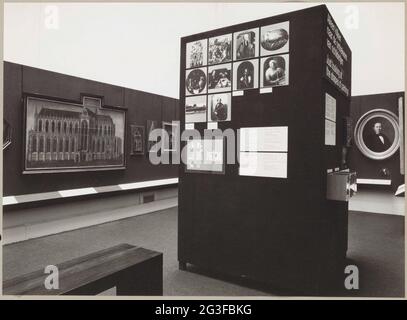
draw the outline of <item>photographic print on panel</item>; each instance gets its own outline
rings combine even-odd
[[[163,147],[163,151],[166,152],[172,152],[177,150],[176,132],[178,125],[177,123],[173,122],[162,122],[162,128],[167,134],[168,140],[164,139]]]
[[[229,64],[224,64],[212,66],[208,67],[208,93],[213,93],[220,92],[231,91],[232,85],[231,76],[232,78],[232,69],[231,71],[232,63],[227,63]]]
[[[261,32],[260,47],[261,53],[260,51],[261,56],[276,54],[284,53],[289,51],[289,22],[287,21],[285,22],[261,27]]]
[[[259,60],[254,58],[253,60],[241,61],[233,64],[233,91],[240,90],[244,90],[258,88],[258,80]]]
[[[187,43],[186,48],[186,68],[194,68],[201,67],[207,65],[207,39],[203,39],[203,40],[194,41],[194,42]]]
[[[206,68],[197,68],[199,69],[194,69],[186,71],[186,78],[185,82],[186,90],[186,96],[190,95],[205,94],[207,90],[207,79]]]
[[[145,130],[144,126],[130,125],[131,131],[131,149],[130,154],[133,155],[143,155],[144,153],[144,146],[145,138],[144,134]]]
[[[189,123],[206,122],[207,116],[207,97],[206,95],[202,95],[200,96],[196,96],[186,97],[185,100],[185,123]]]
[[[251,29],[234,33],[234,60],[250,59],[258,56],[259,50],[259,29],[255,28]]]
[[[212,122],[229,121],[231,120],[231,93],[221,93],[217,94],[213,94],[208,96],[208,122]]]
[[[225,35],[214,37],[209,39],[208,58],[208,65],[230,62],[232,59],[232,34]]]
[[[261,87],[271,87],[289,85],[289,54],[280,55],[262,58],[260,63],[261,67],[261,72],[260,83]]]
[[[98,170],[125,168],[124,144],[125,130],[125,111],[115,108],[84,106],[80,104],[67,102],[54,99],[48,99],[33,97],[27,97],[25,102],[25,146],[24,173],[55,172]]]

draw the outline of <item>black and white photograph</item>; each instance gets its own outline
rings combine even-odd
[[[221,93],[217,94],[213,94],[208,96],[208,122],[212,122],[229,121],[231,120],[231,93]]]
[[[261,27],[260,54],[261,56],[284,53],[289,51],[289,22],[279,23],[267,26]]]
[[[4,2],[3,54],[0,121],[3,125],[1,242],[0,249],[2,279],[0,299],[134,299],[137,319],[200,319],[222,313],[226,319],[245,318],[262,313],[255,301],[275,299],[406,299],[405,149],[405,4],[401,2],[142,2]],[[267,302],[264,308],[270,319],[274,310]],[[239,304],[221,302],[241,298]]]
[[[130,127],[131,141],[131,149],[130,154],[133,155],[143,155],[145,151],[144,152],[145,144],[145,130],[144,126],[135,125],[131,125]]]
[[[252,58],[258,56],[259,50],[259,28],[247,30],[234,33],[234,42],[233,46],[234,54],[234,60],[239,60]]]
[[[355,131],[355,139],[356,145],[361,153],[368,158],[375,160],[384,160],[391,157],[398,151],[400,143],[400,130],[397,115],[386,109],[373,109],[362,115],[356,124]]]
[[[207,39],[202,39],[204,40],[195,41],[187,44],[186,51],[187,59],[187,63],[186,67],[189,68],[194,68],[201,67],[207,64]]]
[[[186,164],[186,172],[191,172],[219,174],[223,174],[225,169],[225,155],[224,140],[221,136],[213,139],[192,139],[188,140],[186,146],[187,150],[186,155],[187,159]]]
[[[288,85],[289,83],[289,54],[284,54],[286,55],[281,55],[262,58],[260,61],[261,70],[260,77],[260,81],[261,87],[272,87]]]
[[[232,34],[228,34],[220,36],[209,38],[208,57],[208,65],[224,63],[232,61]]]
[[[151,151],[152,147],[156,144],[156,140],[153,140],[150,135],[154,130],[162,128],[157,120],[147,120],[146,123],[146,150],[147,154]]]
[[[185,123],[191,123],[206,122],[207,118],[207,96],[205,95],[200,95],[202,96],[197,96],[187,97],[185,100]]]
[[[171,152],[176,151],[177,146],[177,142],[175,141],[175,137],[178,125],[174,122],[163,122],[162,125],[162,129],[166,132],[168,140],[164,138],[163,145],[163,151],[166,152]]]
[[[207,89],[207,79],[206,68],[198,68],[200,69],[196,69],[188,70],[186,72],[186,77],[185,81],[186,91],[186,95],[194,95],[206,93]]]
[[[33,97],[26,97],[25,128],[25,146],[24,173],[58,171],[72,171],[124,167],[125,112],[100,108],[93,108],[72,103],[68,103],[55,100],[41,99]]]
[[[224,64],[213,66],[208,67],[208,93],[214,93],[218,92],[231,91],[232,87],[232,63],[227,63],[229,64]]]
[[[259,59],[254,59],[252,60],[242,61],[233,63],[233,91],[239,90],[243,90],[252,89],[258,88],[259,72],[258,73],[259,67]]]

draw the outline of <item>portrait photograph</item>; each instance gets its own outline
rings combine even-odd
[[[208,95],[208,122],[212,122],[229,121],[231,120],[231,93],[223,93],[219,94]]]
[[[198,68],[200,69],[196,69],[188,70],[186,73],[186,78],[185,82],[186,90],[186,95],[191,95],[202,94],[206,93],[207,87],[207,81],[206,68]]]
[[[214,93],[218,92],[231,91],[232,87],[232,80],[231,82],[232,70],[231,71],[232,64],[230,63],[228,64],[224,64],[220,65],[212,66],[208,68],[208,93]]]
[[[185,123],[189,123],[206,122],[207,112],[207,98],[206,94],[201,96],[196,96],[186,97],[185,102]]]
[[[261,28],[260,51],[261,56],[269,55],[274,54],[285,53],[289,51],[289,22],[278,23],[271,25],[265,26]]]
[[[124,167],[125,111],[107,108],[86,106],[55,100],[32,97],[27,97],[25,107],[25,166],[24,173],[40,172],[81,171],[120,167]]]
[[[252,60],[237,62],[233,64],[233,91],[240,90],[244,90],[258,88],[258,79],[259,59],[254,59]]]
[[[201,67],[207,64],[207,39],[196,41],[187,44],[186,47],[186,68],[192,68]]]
[[[239,60],[252,58],[258,56],[259,48],[258,44],[259,40],[258,38],[259,32],[258,28],[248,30],[234,33],[234,60]]]
[[[395,136],[395,131],[393,127],[390,122],[386,119],[382,117],[375,117],[367,122],[364,128],[363,133],[363,139],[370,150],[374,152],[384,152],[390,148],[394,140]]]
[[[261,87],[271,87],[289,85],[289,58],[288,54],[284,54],[286,55],[281,55],[263,58],[261,60],[261,80],[260,78]]]
[[[398,117],[390,111],[383,109],[374,109],[361,116],[355,127],[355,142],[360,152],[369,158],[377,160],[383,160],[388,158],[394,154],[398,150],[400,142],[400,134],[399,130]]]
[[[230,62],[232,59],[232,34],[222,35],[223,36],[214,37],[209,39],[208,58],[208,65]]]
[[[130,127],[131,140],[131,145],[130,154],[133,155],[143,155],[144,153],[145,133],[144,135],[145,130],[144,126],[132,125]]]

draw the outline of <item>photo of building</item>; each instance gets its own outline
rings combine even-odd
[[[115,165],[121,165],[123,161],[123,138],[116,135],[116,126],[111,116],[100,112],[98,108],[80,107],[56,101],[51,101],[28,97],[27,102],[27,129],[26,170],[39,169],[50,169]],[[30,111],[34,112],[29,118]]]

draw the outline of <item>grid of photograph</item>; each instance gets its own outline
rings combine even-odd
[[[232,91],[240,91],[270,87],[284,86],[289,84],[289,21],[278,23],[217,36],[207,39],[203,39],[187,43],[186,48],[185,101],[185,123],[230,121],[232,109]]]

